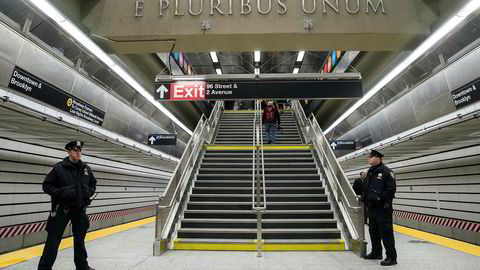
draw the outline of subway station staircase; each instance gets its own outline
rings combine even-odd
[[[229,111],[222,114],[219,128],[214,143],[221,145],[251,145],[253,137],[253,127],[254,115],[253,111]],[[292,111],[286,111],[281,114],[281,129],[278,130],[276,138],[276,144],[302,144],[302,140]],[[263,138],[266,143],[266,134],[263,132]]]
[[[262,251],[327,251],[350,250],[360,256],[365,255],[366,248],[363,209],[341,168],[321,128],[313,115],[307,118],[299,101],[292,101],[292,111],[284,111],[281,115],[282,129],[279,133],[275,144],[264,144],[266,140],[261,121],[260,101],[255,103],[256,111],[225,111],[222,102],[217,102],[209,118],[202,116],[192,135],[164,193],[159,199],[156,212],[155,239],[153,243],[154,255],[158,256],[170,249],[185,250],[204,250],[257,251],[260,257]]]
[[[252,148],[254,115],[253,111],[248,112],[225,111],[222,115],[214,140],[215,144],[206,146],[203,152],[182,212],[177,227],[173,249],[190,250],[257,250],[258,219],[252,208],[256,196],[262,207],[263,194],[255,193],[255,185],[260,183],[260,179],[253,181],[252,163],[254,158],[260,159],[252,154]],[[261,218],[262,249],[267,251],[284,250],[345,250],[345,245],[339,225],[326,192],[319,169],[315,162],[311,145],[303,144],[294,114],[290,111],[286,111],[281,114],[282,132],[278,134],[276,145],[263,146],[265,180],[266,208]]]

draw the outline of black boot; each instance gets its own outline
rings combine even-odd
[[[377,254],[371,253],[367,255],[364,258],[364,259],[369,260],[382,260],[382,256],[381,254]]]
[[[387,258],[381,262],[381,265],[384,266],[389,266],[396,265],[397,263],[396,259]]]

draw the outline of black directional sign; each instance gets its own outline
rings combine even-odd
[[[363,96],[361,80],[312,80],[308,81],[304,80],[251,80],[249,81],[210,82],[200,81],[186,81],[164,82],[156,83],[155,97],[157,100],[174,101],[213,100],[232,100],[275,99],[343,99],[360,98]]]
[[[330,144],[332,150],[356,150],[356,141],[352,140],[337,140],[335,141],[331,141]]]
[[[177,143],[177,135],[175,134],[149,134],[147,139],[148,141],[148,145],[176,145]]]
[[[480,80],[479,80],[472,82],[461,88],[452,92],[452,97],[455,105],[457,109],[460,109],[467,106],[472,104],[478,101],[480,101]]]
[[[85,102],[65,92],[18,67],[15,67],[9,82],[8,87],[47,104],[69,113],[82,119],[101,126],[104,120],[105,114],[104,112]]]

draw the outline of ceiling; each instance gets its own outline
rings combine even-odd
[[[218,52],[218,58],[223,74],[253,74],[255,66],[253,52]],[[259,66],[261,74],[272,73],[291,73],[293,72],[298,52],[261,52],[261,61]],[[210,56],[209,52],[198,53],[187,53],[187,58],[191,61],[193,68],[197,74],[215,74],[215,69]],[[302,73],[318,73],[321,69],[328,56],[328,52],[322,51],[317,52],[306,52],[300,71]]]
[[[362,74],[365,92],[392,68],[394,63],[401,60],[405,55],[402,51],[385,52],[379,51],[361,52],[357,58],[351,63],[351,67],[348,71],[356,71]],[[129,71],[136,73],[149,90],[154,91],[153,82],[156,74],[164,72],[166,67],[164,63],[160,63],[154,53],[147,53],[140,51],[129,54],[116,53],[121,60],[129,67]],[[418,0],[417,4],[423,8],[416,10],[416,16],[433,30],[440,26],[444,21],[452,16],[467,0],[452,1],[448,0]],[[87,32],[95,32],[91,25],[95,25],[86,23],[96,16],[89,13],[95,10],[94,6],[103,2],[96,0],[51,0],[57,7],[82,29]],[[223,74],[253,74],[255,66],[253,58],[253,52],[217,52]],[[326,127],[350,106],[356,100],[322,100],[313,102],[307,107],[307,114],[314,113],[322,127]],[[262,52],[260,67],[260,73],[292,73],[298,51],[280,51],[278,52]],[[192,129],[200,117],[201,113],[206,112],[206,106],[202,106],[199,102],[183,102],[181,103],[165,103],[168,109],[172,112]],[[192,63],[194,71],[198,74],[216,74],[209,52],[186,52],[187,58]],[[308,51],[300,69],[300,73],[319,73],[328,54],[323,48],[319,47],[318,51]],[[410,43],[402,48],[413,48],[426,37],[421,35],[411,39]],[[285,43],[294,43],[298,48],[302,46],[301,41],[289,40],[285,39]],[[101,47],[103,43],[92,37]],[[348,40],[345,40],[345,46],[348,47]],[[89,25],[93,29],[88,29]]]

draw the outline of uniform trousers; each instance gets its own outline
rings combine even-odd
[[[51,213],[47,221],[46,229],[48,234],[46,243],[39,263],[38,270],[51,270],[57,256],[60,243],[66,227],[70,220],[72,224],[72,230],[74,242],[74,261],[77,270],[89,269],[87,258],[87,252],[85,246],[85,237],[90,224],[85,208],[77,208],[57,207],[57,209]]]
[[[381,243],[382,241],[385,248],[387,258],[397,260],[397,253],[395,247],[395,242],[393,230],[393,222],[392,218],[393,212],[393,207],[386,208],[388,209],[382,208],[368,207],[369,225],[369,231],[371,239],[372,247],[372,254],[378,255],[382,255],[382,247]]]

